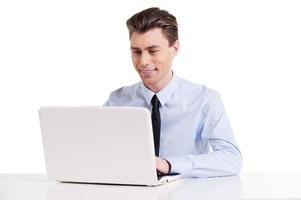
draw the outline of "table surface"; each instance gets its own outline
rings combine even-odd
[[[94,200],[104,199],[109,200],[113,199],[150,200],[206,200],[252,200],[258,199],[262,200],[266,199],[271,200],[301,200],[301,173],[244,173],[239,176],[214,178],[182,179],[163,185],[154,187],[134,186],[105,185],[99,184],[86,184],[64,183],[49,181],[47,175],[43,174],[0,174],[0,200],[45,200],[43,199],[51,200],[70,199],[74,200],[85,199]]]

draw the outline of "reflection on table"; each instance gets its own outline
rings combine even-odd
[[[87,184],[65,183],[57,183],[49,186],[47,196],[47,200],[69,199],[76,200],[83,199],[96,200],[103,199],[110,200],[121,199],[142,200],[140,199],[149,200],[172,200],[187,199],[192,200],[196,199],[217,200],[223,199],[224,200],[239,200],[241,192],[241,182],[239,176],[233,177],[216,178],[206,179],[188,179],[178,180],[164,185],[152,187],[138,186],[103,185],[99,184]]]

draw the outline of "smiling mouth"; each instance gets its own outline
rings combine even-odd
[[[148,69],[140,70],[141,74],[142,72],[143,77],[147,78],[151,77],[154,72],[158,70],[155,68],[153,69]]]

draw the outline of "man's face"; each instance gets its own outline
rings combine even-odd
[[[171,66],[173,58],[178,52],[179,44],[177,40],[172,46],[169,46],[169,42],[164,36],[161,28],[155,28],[143,33],[138,33],[134,32],[130,38],[131,48],[132,61],[135,68],[140,76],[143,83],[154,92],[158,92],[166,86],[170,80],[172,76],[172,71]]]

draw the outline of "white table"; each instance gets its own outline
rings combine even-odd
[[[155,187],[133,186],[122,186],[94,184],[82,184],[62,183],[49,181],[46,174],[0,174],[0,200],[79,200],[83,199],[92,200],[111,200],[116,199],[145,200],[218,200],[261,199],[294,200],[301,199],[301,173],[246,173],[239,176],[233,177],[227,177],[204,179],[183,179],[164,185]]]

